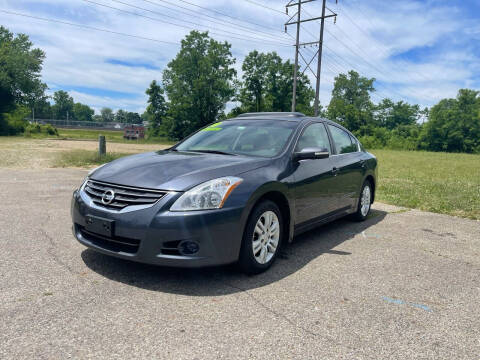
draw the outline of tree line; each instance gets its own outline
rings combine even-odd
[[[87,105],[77,102],[75,104],[73,97],[69,95],[67,91],[59,90],[52,95],[53,105],[47,99],[42,99],[33,104],[29,114],[30,118],[50,119],[61,120],[90,121],[88,122],[113,122],[135,124],[141,123],[143,118],[136,112],[131,112],[120,109],[115,112],[110,107],[105,107],[100,110],[100,114],[95,115],[95,111]]]
[[[154,137],[159,136],[177,140],[210,123],[233,117],[243,112],[290,111],[292,98],[293,64],[288,60],[284,61],[276,52],[263,53],[256,50],[249,53],[242,62],[242,75],[240,79],[235,68],[236,60],[233,56],[229,42],[219,42],[209,37],[207,32],[193,31],[182,40],[180,50],[163,71],[161,81],[153,80],[145,92],[148,97],[147,110],[141,115],[120,110],[115,115],[110,108],[103,108],[100,115],[94,115],[93,110],[86,105],[77,103],[64,91],[58,91],[53,95],[54,105],[49,104],[45,95],[46,85],[41,82],[40,72],[45,54],[39,49],[35,49],[26,35],[14,35],[0,26],[0,133],[6,133],[20,124],[26,112],[34,106],[38,114],[49,113],[58,119],[68,117],[88,121],[108,121],[129,122],[148,121],[148,135]],[[367,148],[382,148],[480,153],[480,91],[468,89],[460,89],[456,98],[443,100],[429,109],[403,101],[396,101],[386,98],[377,103],[372,102],[372,95],[375,91],[375,79],[362,76],[353,70],[336,76],[329,104],[321,108],[321,116],[340,123],[352,131]],[[299,72],[297,91],[297,111],[313,116],[314,92],[309,80],[303,73]],[[230,111],[226,112],[226,104],[234,104]]]

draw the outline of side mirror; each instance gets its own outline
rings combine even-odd
[[[296,152],[293,154],[293,158],[295,161],[311,159],[324,159],[329,157],[329,153],[327,149],[323,148],[309,147],[310,148],[305,148],[300,151],[301,152]]]

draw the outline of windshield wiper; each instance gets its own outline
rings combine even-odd
[[[228,155],[237,156],[237,154],[226,152],[218,150],[200,149],[201,150],[194,149],[196,150],[187,150],[193,152],[208,153],[217,154]]]

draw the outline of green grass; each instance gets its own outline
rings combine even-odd
[[[381,150],[372,150],[371,152],[376,155],[379,163],[378,174],[378,186],[376,200],[391,204],[474,219],[480,219],[480,155],[407,151]]]
[[[385,203],[439,213],[475,219],[480,219],[480,155],[386,150],[372,150],[371,152],[377,156],[379,167],[376,200]],[[104,157],[99,157],[97,151],[79,150],[74,150],[60,153],[55,166],[60,167],[84,167],[108,162],[129,154],[115,153],[109,153]]]
[[[130,155],[132,154],[118,153],[108,153],[103,156],[99,156],[98,151],[80,150],[70,150],[72,151],[61,152],[55,162],[53,167],[85,167],[93,165],[98,165],[109,162],[124,156]]]

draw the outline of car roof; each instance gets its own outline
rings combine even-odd
[[[352,135],[353,135],[350,131],[343,126],[338,123],[328,119],[320,117],[313,117],[307,116],[302,113],[298,112],[257,112],[253,113],[246,113],[238,115],[237,117],[228,119],[229,120],[267,120],[290,121],[302,123],[313,121],[318,121],[337,126],[345,130]]]
[[[253,112],[251,113],[247,113],[241,114],[234,118],[226,119],[229,120],[265,120],[288,121],[304,122],[309,121],[323,121],[335,123],[327,119],[318,117],[309,117],[302,113],[298,112]]]
[[[305,114],[298,112],[253,112],[251,113],[245,113],[241,114],[236,117],[228,120],[245,120],[249,119],[256,120],[273,120],[300,121],[305,118]]]

